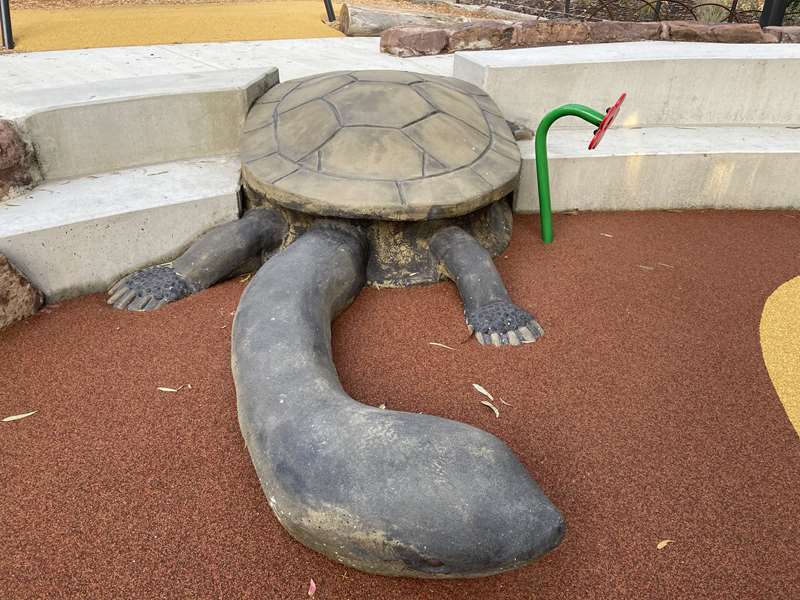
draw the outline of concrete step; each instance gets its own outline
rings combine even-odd
[[[445,55],[405,58],[392,56],[379,51],[379,38],[342,38],[297,39],[103,48],[65,51],[17,53],[4,55],[0,63],[0,78],[5,90],[12,90],[16,93],[86,83],[156,75],[167,75],[214,70],[263,69],[265,65],[278,67],[282,81],[330,71],[366,69],[397,69],[445,75],[452,75],[453,55]],[[4,98],[0,98],[0,114],[3,114]]]
[[[599,148],[591,151],[586,149],[593,130],[588,125],[581,129],[553,129],[548,136],[552,210],[633,210],[707,207],[753,209],[800,207],[800,187],[797,169],[800,164],[800,127],[673,127],[630,129],[613,129],[606,134]],[[533,141],[518,142],[523,159],[520,184],[515,201],[515,210],[522,212],[539,212]]]
[[[106,289],[121,276],[133,270],[172,259],[202,233],[215,225],[235,219],[239,213],[240,163],[236,156],[221,156],[159,164],[67,180],[46,182],[28,194],[0,203],[0,253],[4,254],[25,273],[35,285],[45,293],[49,302]]]
[[[602,112],[625,91],[628,97],[617,122],[622,127],[694,126],[767,126],[800,125],[800,44],[719,44],[664,42],[635,42],[456,53],[454,75],[480,86],[492,96],[508,119],[517,120],[534,129],[548,111],[567,103],[582,103]],[[565,118],[557,122],[556,127],[585,127],[584,122],[576,118]]]
[[[14,119],[29,135],[37,151],[37,157],[45,179],[56,180],[150,164],[237,152],[242,123],[252,102],[278,81],[276,68],[260,68],[172,74],[111,80],[11,94],[0,102],[0,114]]]

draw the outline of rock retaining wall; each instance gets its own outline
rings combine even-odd
[[[8,260],[4,255],[0,254],[0,330],[14,322],[25,318],[37,312],[44,302],[44,295],[30,283],[27,278],[18,271]]]
[[[37,182],[39,176],[32,145],[25,141],[14,124],[9,121],[0,120],[0,201],[8,197],[28,188]]]
[[[528,21],[511,23],[506,21],[483,21],[450,28],[440,27],[394,27],[383,32],[381,36],[381,51],[400,56],[415,56],[448,53],[463,50],[482,50],[572,44],[606,43],[650,40],[728,43],[800,43],[800,26],[770,27],[763,29],[757,24],[726,24],[709,25],[691,21],[635,22],[602,21],[596,22],[570,21]]]

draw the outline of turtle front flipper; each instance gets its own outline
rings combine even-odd
[[[286,235],[287,225],[280,213],[274,209],[262,208],[249,210],[241,219],[214,227],[199,238],[179,257],[171,263],[148,267],[125,276],[110,288],[108,303],[119,309],[139,311],[153,310],[204,289],[234,274],[248,259],[260,256],[261,252],[278,246]]]
[[[456,284],[463,301],[467,326],[481,344],[504,345],[518,345],[536,340],[543,335],[543,330],[532,314],[513,303],[494,264],[490,255],[475,238],[461,228],[453,226],[442,229],[433,236],[430,244],[431,250],[437,259],[443,261],[450,276]]]

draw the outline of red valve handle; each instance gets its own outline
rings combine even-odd
[[[611,126],[617,115],[622,104],[626,97],[626,93],[623,93],[611,108],[607,109],[605,117],[602,120],[589,144],[588,149],[591,150],[597,148],[607,129]]]

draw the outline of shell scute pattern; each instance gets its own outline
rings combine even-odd
[[[460,216],[496,200],[513,190],[520,167],[519,151],[514,144],[502,143],[514,139],[498,108],[480,88],[453,78],[398,71],[358,71],[329,73],[278,84],[257,101],[246,120],[242,142],[245,186],[268,200],[291,209],[318,215],[397,220],[418,220],[427,218],[421,208],[427,205],[438,215]],[[457,185],[438,197],[430,192],[455,181]],[[439,177],[447,179],[422,186],[413,183]],[[275,174],[266,172],[269,164],[280,165]]]

